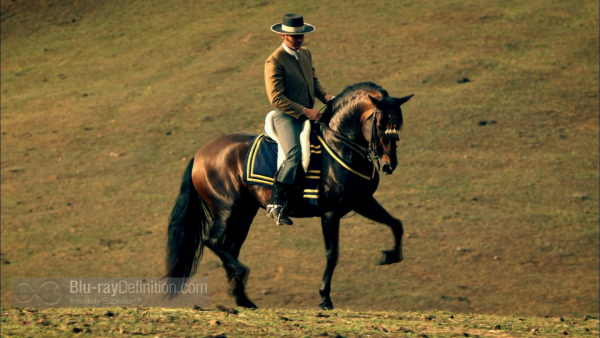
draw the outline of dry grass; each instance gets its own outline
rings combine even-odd
[[[199,147],[213,138],[237,130],[260,132],[268,107],[262,75],[264,61],[280,41],[268,28],[286,12],[301,12],[318,30],[307,38],[321,82],[333,93],[341,92],[346,85],[367,80],[377,82],[395,96],[417,94],[404,109],[405,123],[399,154],[400,164],[394,175],[384,178],[376,196],[406,227],[405,263],[385,268],[374,265],[378,250],[391,245],[389,230],[357,216],[342,222],[341,255],[331,294],[336,307],[360,310],[444,310],[493,314],[550,315],[580,315],[598,312],[598,4],[594,2],[450,2],[428,1],[409,3],[314,1],[280,4],[266,1],[222,2],[107,1],[100,5],[87,1],[32,1],[25,3],[2,0],[1,131],[2,305],[9,306],[12,277],[134,277],[163,275],[167,218],[177,193],[185,164]],[[249,282],[250,295],[261,307],[305,309],[318,305],[318,286],[325,263],[319,221],[299,220],[296,227],[278,228],[259,214],[242,251],[241,260],[253,270]],[[210,276],[213,304],[232,304],[218,259],[209,252],[200,266],[200,275]],[[479,121],[497,122],[480,126]],[[472,82],[458,84],[463,77]]]
[[[509,317],[451,313],[447,311],[407,312],[361,312],[338,310],[327,312],[273,309],[267,310],[221,309],[206,310],[148,308],[70,309],[12,309],[2,311],[2,322],[3,336],[59,336],[88,333],[94,336],[111,336],[116,335],[166,337],[178,336],[193,337],[225,337],[274,336],[283,335],[293,337],[322,336],[345,337],[382,337],[393,336],[416,337],[529,337],[533,335],[546,336],[568,335],[577,337],[584,336],[598,336],[598,320],[589,316],[578,318]]]

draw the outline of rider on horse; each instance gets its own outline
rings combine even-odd
[[[294,224],[287,215],[283,207],[282,194],[290,189],[297,180],[297,175],[303,175],[303,170],[301,165],[302,157],[299,135],[302,129],[302,123],[308,119],[318,121],[321,117],[320,112],[314,109],[315,96],[325,104],[333,98],[323,87],[316,76],[312,63],[312,57],[310,51],[305,48],[301,48],[305,34],[313,32],[315,28],[311,25],[305,24],[302,16],[297,14],[286,14],[283,18],[283,22],[272,26],[271,31],[281,34],[283,41],[282,45],[265,61],[265,81],[267,94],[272,105],[277,109],[274,115],[274,123],[285,158],[276,174],[270,203],[267,207],[267,215],[275,219],[277,224]]]

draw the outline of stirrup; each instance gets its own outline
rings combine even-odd
[[[277,204],[269,204],[266,206],[267,216],[268,216],[272,218],[273,217],[272,215],[275,210],[279,208],[282,208],[282,206]]]
[[[267,216],[276,220],[277,225],[282,225],[280,221],[281,212],[280,210],[277,214],[277,218],[275,218],[274,212],[278,209],[283,209],[282,205],[276,204],[271,204],[267,205]]]
[[[283,213],[283,206],[276,204],[270,204],[268,205],[267,206],[267,216],[275,220],[277,224],[277,225],[281,225],[285,224],[289,225],[293,225],[293,222],[287,216],[284,218],[285,222],[281,222],[281,217]],[[274,214],[276,210],[277,212],[278,213]]]

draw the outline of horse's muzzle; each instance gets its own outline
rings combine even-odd
[[[381,169],[381,170],[384,174],[389,175],[393,173],[397,166],[397,162],[394,155],[394,158],[392,159],[389,154],[384,154],[380,159],[379,157],[379,162]]]
[[[387,175],[388,175],[392,174],[393,170],[391,166],[392,165],[386,164],[385,163],[382,167],[382,172]]]

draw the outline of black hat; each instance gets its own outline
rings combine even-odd
[[[297,35],[310,33],[314,31],[315,27],[309,24],[305,24],[302,15],[294,14],[286,14],[283,18],[283,22],[273,25],[271,28],[272,31],[278,33],[290,35]]]

